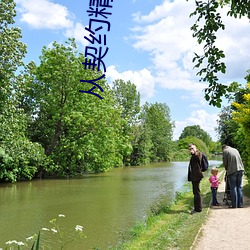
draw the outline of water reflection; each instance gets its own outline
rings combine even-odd
[[[87,236],[84,241],[84,245],[70,245],[69,249],[91,249],[96,246],[100,246],[103,249],[107,249],[108,245],[115,244],[119,237],[119,232],[126,230],[139,221],[143,219],[152,205],[163,197],[168,197],[170,202],[176,191],[180,190],[183,185],[186,181],[188,162],[172,162],[139,167],[134,167],[121,169],[119,168],[107,173],[88,176],[78,179],[56,180],[40,180],[28,182],[23,182],[11,185],[9,184],[1,184],[0,193],[0,222],[1,226],[0,231],[0,247],[4,247],[4,243],[9,240],[23,240],[27,237],[37,232],[43,227],[51,227],[49,220],[58,216],[58,214],[65,214],[66,218],[62,218],[63,227],[73,229],[77,225],[82,225]],[[211,160],[210,164],[218,164],[221,162]]]

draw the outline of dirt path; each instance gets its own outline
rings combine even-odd
[[[211,207],[208,212],[208,216],[207,220],[202,227],[191,249],[196,250],[217,250],[221,249],[240,250],[249,250],[250,248],[250,199],[244,196],[244,201],[243,199],[244,206],[243,208],[231,209],[223,202],[225,187],[225,182],[223,181],[218,189],[218,201],[221,205],[218,207]]]

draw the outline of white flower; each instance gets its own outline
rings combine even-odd
[[[10,244],[9,245],[13,243],[17,244],[17,241],[15,240],[10,241],[6,242],[6,244]]]
[[[27,241],[31,240],[35,237],[33,236],[29,236],[31,237],[27,237],[26,240]]]
[[[13,241],[9,241],[4,244],[9,244],[9,245],[13,243],[19,245],[19,246],[24,245],[26,245],[24,243],[20,241],[21,242],[19,242],[15,240],[11,240]]]
[[[42,228],[43,231],[50,231],[50,229],[46,228]]]
[[[65,217],[65,215],[64,214],[60,214],[57,216],[61,217]]]
[[[76,225],[75,228],[76,231],[83,231],[83,226],[79,225]]]
[[[51,228],[51,232],[52,230],[55,234],[56,233],[59,231],[53,228]]]
[[[20,241],[21,242],[17,242],[17,245],[21,246],[26,244],[24,244],[24,243]]]

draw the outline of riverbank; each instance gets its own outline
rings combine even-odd
[[[140,249],[144,250],[149,249],[159,250],[170,249],[190,249],[198,234],[200,229],[205,221],[206,221],[210,206],[211,198],[210,184],[207,176],[201,181],[201,187],[203,206],[203,210],[200,214],[190,215],[190,212],[193,208],[193,196],[190,182],[185,187],[185,191],[177,194],[175,200],[171,205],[166,207],[162,206],[157,213],[150,214],[145,222],[140,223],[131,230],[129,240],[128,238],[118,246],[110,249],[117,249],[136,250]],[[220,178],[223,178],[223,170],[221,170]]]
[[[193,196],[191,190],[187,190],[184,193],[177,195],[175,202],[166,211],[162,211],[159,215],[151,215],[144,224],[140,224],[132,230],[131,239],[112,249],[136,250],[140,249],[143,250],[156,249],[160,250],[169,249],[192,249],[196,250],[205,249],[210,250],[214,249],[214,244],[216,244],[216,249],[238,249],[245,250],[249,249],[250,240],[246,233],[250,230],[250,190],[248,181],[244,179],[243,187],[244,197],[244,209],[229,209],[227,204],[223,201],[225,196],[225,191],[224,170],[220,170],[219,176],[221,183],[218,190],[218,201],[222,204],[218,207],[210,207],[211,197],[210,184],[207,177],[202,180],[201,185],[201,189],[203,196],[203,210],[200,214],[190,215],[189,213],[192,208],[193,202]],[[191,188],[191,185],[186,189]]]

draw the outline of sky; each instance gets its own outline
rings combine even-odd
[[[111,29],[106,31],[108,24],[102,23],[102,38],[106,34],[106,42],[107,54],[102,58],[106,68],[105,76],[109,84],[118,79],[134,83],[141,96],[141,106],[146,102],[153,103],[166,103],[170,109],[171,118],[175,125],[173,139],[177,140],[186,126],[199,125],[204,130],[210,134],[213,140],[217,141],[218,137],[214,129],[217,125],[218,115],[222,109],[210,105],[204,99],[204,91],[207,83],[201,83],[196,75],[197,70],[193,68],[192,58],[195,52],[202,52],[202,48],[192,36],[190,28],[196,19],[188,17],[195,9],[194,0],[177,0],[73,0],[16,0],[17,8],[16,25],[22,29],[22,41],[27,44],[28,52],[24,61],[28,63],[32,60],[39,64],[39,58],[43,46],[51,46],[52,42],[64,43],[68,38],[75,37],[80,52],[84,53],[86,46],[97,46],[88,42],[83,36],[90,37],[90,33],[84,29],[90,25],[90,19],[95,17],[89,16],[90,4],[105,3],[112,6],[104,11],[111,13],[101,19],[108,21]],[[227,7],[220,11],[227,29],[218,33],[217,40],[217,45],[224,50],[226,56],[225,61],[227,68],[226,74],[219,76],[222,83],[227,84],[236,81],[245,85],[245,77],[250,66],[250,23],[247,18],[237,19],[227,16]],[[229,105],[226,101],[222,105]],[[101,100],[93,96],[97,101]]]

